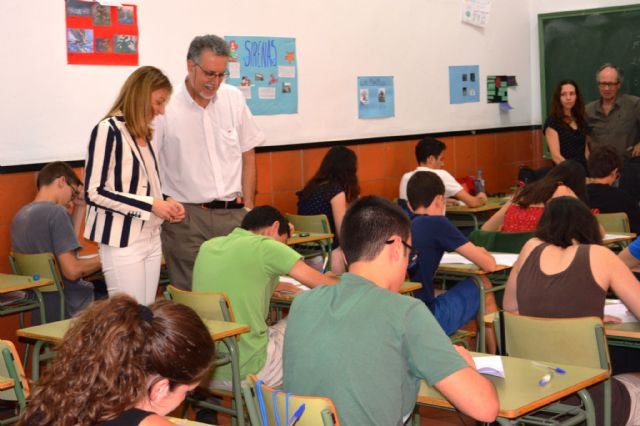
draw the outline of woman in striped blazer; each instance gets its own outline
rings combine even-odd
[[[155,300],[160,270],[161,254],[160,226],[164,220],[178,222],[184,218],[184,206],[171,199],[163,199],[155,154],[150,143],[153,131],[151,123],[155,115],[163,113],[172,90],[169,79],[158,69],[150,66],[139,67],[128,77],[107,116],[95,126],[91,134],[85,166],[85,196],[87,203],[85,238],[99,243],[99,250],[109,293],[125,292],[143,304],[150,304]]]

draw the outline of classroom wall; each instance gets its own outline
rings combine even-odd
[[[538,35],[538,14],[577,10],[637,4],[637,0],[564,0],[560,1],[556,0],[530,0],[530,55],[531,73],[530,73],[532,116],[532,123],[542,123],[540,101],[541,97],[540,80],[539,36]],[[598,70],[593,70],[594,74],[594,85],[595,83],[595,72]],[[589,53],[585,51],[585,56]]]

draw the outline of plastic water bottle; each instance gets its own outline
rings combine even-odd
[[[482,169],[478,169],[477,172],[476,176],[474,180],[475,190],[476,194],[480,193],[481,192],[485,192],[485,181],[483,177],[483,173]]]

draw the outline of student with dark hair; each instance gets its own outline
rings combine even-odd
[[[239,341],[240,375],[255,374],[271,386],[279,386],[282,381],[282,345],[287,322],[286,318],[271,326],[266,325],[270,299],[274,291],[298,292],[298,288],[290,284],[278,282],[281,275],[289,275],[309,287],[334,283],[334,278],[324,275],[305,264],[300,255],[285,244],[289,234],[289,223],[278,210],[270,206],[259,206],[247,213],[242,222],[242,226],[234,230],[227,236],[217,237],[203,243],[196,258],[193,274],[193,291],[204,292],[223,292],[227,294],[236,321],[250,326],[250,332],[243,334]],[[227,366],[217,369],[212,385],[221,388],[231,388],[231,369]]]
[[[70,166],[63,162],[52,162],[43,167],[37,175],[37,192],[34,200],[19,210],[13,219],[11,226],[11,234],[12,250],[18,253],[53,253],[56,258],[64,283],[65,306],[66,316],[74,316],[94,300],[94,285],[82,278],[101,269],[101,262],[99,257],[84,259],[77,257],[81,246],[79,240],[86,207],[81,181]],[[59,315],[61,302],[57,292],[45,292],[43,296],[47,321],[60,320]],[[40,317],[34,314],[33,319],[37,324]],[[72,214],[69,216],[68,207],[72,205]]]
[[[588,316],[604,317],[605,321],[620,322],[616,318],[604,316],[605,296],[610,289],[621,299],[633,314],[640,317],[640,285],[631,272],[612,251],[601,245],[602,241],[597,220],[584,203],[574,197],[560,197],[552,200],[547,204],[534,237],[525,244],[510,274],[505,291],[504,310],[530,316],[554,318],[564,318]],[[640,383],[640,374],[626,374],[613,377],[612,383],[612,425],[640,425],[640,406],[637,402]],[[593,398],[599,416],[603,413],[601,387],[595,389],[598,396]],[[602,425],[602,419],[597,423]]]
[[[56,355],[51,366],[46,370],[19,424],[45,426],[135,425],[148,426],[173,424],[163,417],[172,411],[184,400],[186,393],[194,389],[208,372],[213,363],[214,345],[209,331],[197,314],[189,307],[160,300],[149,307],[139,304],[129,296],[120,293],[107,300],[96,302],[74,320],[65,336],[62,344],[56,348]]]
[[[626,213],[629,220],[631,231],[640,235],[640,208],[627,193],[613,186],[620,176],[620,171],[623,165],[623,158],[614,147],[607,145],[601,145],[593,150],[588,160],[588,164],[591,178],[587,188],[589,207],[600,210],[600,213],[611,213],[622,212]]]
[[[456,180],[450,173],[443,169],[444,165],[444,152],[447,146],[439,140],[428,136],[418,142],[415,149],[415,153],[418,166],[414,171],[406,173],[401,178],[399,190],[399,199],[407,201],[407,184],[412,175],[419,171],[429,171],[438,175],[443,182],[445,189],[445,198],[454,198],[463,202],[470,207],[477,207],[486,204],[487,200],[487,196],[483,191],[474,196],[468,193]]]
[[[457,283],[443,294],[436,298],[433,286],[434,276],[444,253],[455,251],[472,261],[483,270],[491,272],[497,267],[494,257],[484,249],[473,244],[444,215],[446,202],[444,196],[444,186],[440,178],[432,172],[418,171],[409,180],[407,187],[409,206],[414,215],[411,225],[412,245],[418,254],[416,264],[409,266],[409,273],[412,281],[422,282],[422,288],[415,292],[416,297],[423,301],[430,310],[447,335],[451,335],[465,324],[474,319],[478,312],[480,300],[480,292],[473,280],[467,279]],[[487,313],[497,310],[493,294],[489,293],[487,299]]]
[[[589,154],[587,139],[587,127],[584,102],[577,83],[572,80],[562,80],[556,86],[552,95],[551,110],[544,126],[544,132],[553,162],[557,164],[568,159],[576,160],[586,169],[586,158]]]
[[[340,229],[343,218],[348,206],[359,197],[360,189],[357,177],[357,158],[355,153],[349,148],[342,146],[334,146],[328,151],[315,175],[309,180],[302,190],[297,193],[298,199],[298,214],[307,215],[326,214],[331,231],[334,235],[332,261],[332,270],[337,273],[344,272],[344,262],[341,252],[338,248],[340,239]]]
[[[498,400],[492,383],[477,373],[467,351],[460,347],[454,347],[424,304],[417,300],[397,294],[404,280],[411,251],[410,223],[405,213],[396,205],[380,197],[370,196],[358,200],[346,213],[342,226],[342,246],[349,268],[337,285],[321,287],[297,296],[292,305],[285,340],[284,390],[298,394],[327,396],[335,402],[341,425],[401,425],[412,414],[421,378],[438,389],[456,408],[480,421],[491,422],[498,413]]]
[[[577,162],[573,160],[566,160],[554,167],[541,179],[525,186],[520,191],[486,222],[482,226],[482,230],[510,232],[530,232],[534,230],[543,213],[546,203],[553,198],[561,196],[573,196],[587,203],[586,186],[586,173],[584,168]]]

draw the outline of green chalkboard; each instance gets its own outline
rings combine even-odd
[[[620,92],[640,96],[640,5],[603,8],[545,14],[538,15],[541,77],[541,103],[543,122],[546,117],[554,87],[561,79],[572,79],[577,82],[586,103],[599,98],[595,79],[597,71],[602,64],[609,62],[623,69],[625,78]]]

